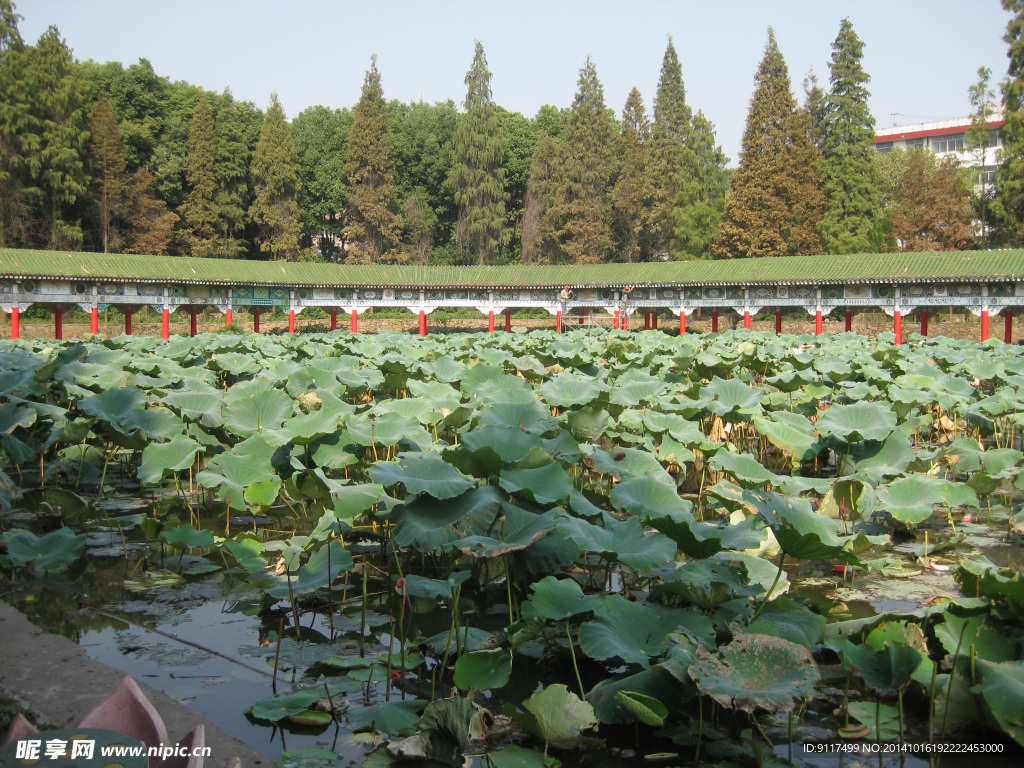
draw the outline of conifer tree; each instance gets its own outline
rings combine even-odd
[[[521,260],[523,264],[546,263],[553,261],[557,253],[554,228],[548,210],[551,204],[554,178],[558,161],[562,151],[562,143],[560,139],[545,132],[541,136],[534,151],[525,195],[521,236]]]
[[[563,256],[573,263],[599,263],[610,260],[614,246],[611,230],[611,209],[608,192],[613,182],[612,150],[615,132],[613,118],[605,107],[602,88],[589,55],[581,69],[578,85],[565,134],[562,154],[556,166],[551,189],[553,202],[545,213]]]
[[[722,220],[728,192],[727,158],[720,147],[715,144],[714,127],[701,111],[693,117],[689,138],[682,159],[673,217],[672,255],[678,259],[707,259],[712,257],[712,246],[717,239],[719,226]]]
[[[301,216],[296,200],[299,181],[298,157],[284,112],[274,92],[265,117],[253,158],[251,173],[254,192],[254,199],[249,210],[249,216],[258,229],[257,241],[261,250],[275,260],[285,260],[299,256],[299,240],[301,232]]]
[[[788,69],[776,42],[773,30],[769,29],[765,52],[755,77],[755,87],[743,136],[739,166],[732,175],[731,192],[725,206],[725,218],[719,230],[719,238],[713,250],[717,257],[734,258],[743,257],[782,256],[792,253],[787,239],[791,225],[790,194],[793,184],[789,156],[789,150],[795,104],[790,88]]]
[[[682,174],[687,146],[692,128],[692,112],[687,104],[681,66],[671,37],[669,37],[663,60],[658,86],[654,102],[654,117],[648,174],[652,197],[652,223],[655,241],[651,247],[656,253],[670,250],[675,228],[674,211],[680,187],[687,180]]]
[[[455,138],[454,161],[449,177],[458,208],[456,240],[459,249],[476,255],[478,264],[482,265],[493,259],[499,250],[506,245],[510,234],[506,218],[504,179],[506,140],[491,94],[491,78],[482,44],[477,40],[472,65],[466,76],[467,95],[464,104],[466,111],[459,120]]]
[[[348,259],[349,263],[376,263],[400,240],[401,219],[396,211],[397,205],[392,153],[393,149],[387,109],[374,54],[365,78],[360,99],[355,109],[348,141],[348,154],[345,168],[349,186],[350,222],[348,236],[350,246]]]
[[[22,17],[15,13],[15,4],[9,0],[0,0],[0,247],[9,247],[21,244],[27,223],[26,218],[26,208],[22,194],[25,169],[19,133],[25,128],[28,117],[28,104],[19,92],[24,80],[25,49],[18,28],[18,22]]]
[[[250,199],[248,184],[248,171],[251,152],[240,117],[239,105],[235,103],[228,91],[222,98],[222,104],[214,122],[215,140],[215,166],[216,188],[214,202],[218,216],[216,226],[219,241],[213,255],[226,258],[242,257],[246,249],[244,230]]]
[[[127,191],[127,199],[124,215],[130,229],[129,240],[124,250],[129,253],[162,255],[166,254],[174,233],[174,226],[178,219],[177,214],[168,210],[166,203],[159,199],[155,193],[156,179],[145,167],[140,167],[132,175]]]
[[[1009,47],[1008,53],[1009,63],[1007,76],[1001,85],[1005,123],[1001,129],[1003,144],[1001,155],[1001,165],[997,173],[995,196],[990,207],[1000,242],[1016,247],[1024,245],[1024,0],[1002,0],[1003,9],[1013,14],[1008,24],[1003,38]]]
[[[24,75],[24,92],[28,97],[28,118],[25,129],[20,136],[20,147],[28,172],[22,193],[28,202],[35,231],[29,234],[27,245],[53,250],[81,246],[82,232],[78,219],[73,219],[75,202],[88,190],[84,162],[88,140],[87,115],[81,100],[81,85],[71,53],[56,27],[51,26],[41,37],[36,46],[30,49]]]
[[[820,225],[820,231],[828,253],[853,253],[871,251],[872,235],[879,212],[879,183],[875,164],[876,154],[873,145],[875,121],[869,110],[866,84],[871,79],[862,68],[863,44],[854,31],[850,19],[844,19],[833,46],[830,81],[831,87],[824,104],[824,138],[820,170],[827,201],[827,211]]]
[[[650,149],[650,126],[639,90],[633,87],[623,110],[618,145],[618,158],[620,169],[612,195],[612,206],[614,214],[614,227],[621,257],[629,262],[650,260],[652,245],[652,211],[648,156]]]
[[[103,254],[119,250],[119,238],[115,222],[122,214],[130,184],[127,168],[127,160],[116,116],[105,93],[101,93],[93,107],[90,128],[90,156],[89,169],[92,177],[93,199],[97,212],[101,247]]]
[[[787,162],[790,175],[790,186],[786,193],[789,208],[788,251],[791,255],[810,255],[823,253],[823,243],[818,231],[826,209],[826,200],[818,169],[822,156],[821,149],[814,142],[817,132],[812,113],[813,95],[808,93],[805,105],[795,110],[790,118],[789,143],[787,154]]]
[[[193,112],[189,130],[189,151],[187,179],[189,191],[178,211],[183,224],[183,237],[186,253],[192,256],[205,258],[213,256],[219,244],[217,227],[218,213],[214,198],[216,188],[214,119],[206,93],[201,93]]]

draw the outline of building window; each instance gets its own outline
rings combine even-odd
[[[891,152],[893,148],[893,141],[888,141],[886,142],[875,143],[875,147],[876,151],[881,154],[887,154]]]
[[[907,151],[918,149],[922,150],[926,148],[926,139],[922,138],[916,139],[908,139],[906,142],[906,147]]]
[[[955,136],[937,137],[932,139],[931,144],[932,150],[936,153],[941,153],[959,151],[963,151],[964,147],[964,134],[954,135]]]
[[[988,147],[998,147],[1002,146],[1002,142],[999,129],[988,131],[989,135]]]
[[[993,167],[985,167],[985,168],[977,170],[975,177],[975,186],[987,186],[995,183],[997,168]]]

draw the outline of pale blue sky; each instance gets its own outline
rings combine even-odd
[[[910,123],[968,115],[967,91],[981,65],[991,67],[995,83],[1007,73],[1006,44],[1001,40],[1009,17],[997,0],[671,0],[516,0],[512,2],[445,0],[333,0],[16,0],[23,38],[32,43],[51,24],[56,25],[78,58],[129,63],[148,57],[158,74],[216,91],[229,87],[235,96],[264,108],[275,90],[290,118],[309,106],[350,107],[355,104],[372,54],[377,54],[386,99],[462,102],[475,39],[484,43],[496,103],[532,117],[542,104],[571,106],[580,67],[588,53],[594,60],[607,104],[620,113],[630,89],[637,86],[651,112],[667,35],[672,35],[681,62],[690,106],[703,111],[715,124],[719,142],[735,164],[753,85],[753,76],[762,55],[768,26],[773,26],[799,99],[803,77],[812,68],[827,90],[831,50],[841,19],[848,16],[865,45],[864,67],[871,76],[871,106],[879,127]]]

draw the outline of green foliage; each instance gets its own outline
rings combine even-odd
[[[254,197],[248,216],[259,228],[257,240],[262,252],[269,254],[275,260],[294,258],[298,255],[301,226],[300,213],[295,198],[299,183],[297,154],[284,113],[275,93],[272,98],[253,157],[251,173],[254,190]]]
[[[458,208],[457,243],[460,248],[477,255],[478,265],[488,263],[507,242],[510,234],[507,226],[505,205],[504,170],[506,140],[491,94],[491,78],[482,44],[477,40],[472,65],[466,76],[467,95],[464,104],[466,111],[459,121],[455,139],[453,164],[449,178]]]
[[[997,176],[995,197],[992,202],[991,210],[997,226],[999,240],[1011,246],[1018,246],[1024,242],[1024,119],[1024,31],[1024,2],[1020,0],[1002,0],[1003,9],[1012,14],[1003,39],[1008,45],[1009,66],[1006,79],[1001,84],[1005,125],[1000,129],[1003,145],[1000,156],[1001,162]]]
[[[827,253],[854,253],[872,251],[871,231],[878,216],[879,184],[875,168],[876,153],[873,146],[875,120],[868,106],[869,93],[865,84],[871,79],[862,68],[863,44],[854,31],[850,19],[843,19],[837,39],[832,44],[832,60],[830,64],[830,90],[825,98],[823,119],[824,139],[820,168],[827,201],[827,211],[819,227]]]
[[[190,125],[189,140],[188,195],[178,211],[183,225],[182,237],[186,245],[186,253],[196,257],[211,257],[219,243],[216,229],[218,214],[214,199],[216,185],[214,118],[205,92],[197,102]]]

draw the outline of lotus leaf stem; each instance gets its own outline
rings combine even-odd
[[[771,598],[771,596],[781,577],[785,556],[785,552],[780,552],[780,553],[778,570],[775,579],[751,619],[751,623],[755,621]]]
[[[945,742],[948,720],[949,711],[952,698],[953,687],[955,679],[956,668],[963,639],[967,626],[966,620],[961,628],[961,630],[951,666],[951,671],[947,685],[946,698],[942,727],[940,735],[940,741]]]
[[[585,691],[581,680],[574,648],[574,644],[569,620],[567,618],[566,623],[566,633],[568,640],[570,653],[577,682],[580,692],[580,698],[585,700]]]
[[[699,764],[700,751],[702,743],[703,727],[704,718],[703,717],[703,697],[698,694],[698,728],[697,741],[695,750],[694,763]]]
[[[898,693],[898,707],[900,731],[900,744],[902,749],[905,738],[904,709],[903,704],[903,692],[901,689]]]
[[[881,759],[882,752],[881,745],[882,740],[881,735],[880,708],[881,704],[880,697],[876,697],[876,742],[878,746],[878,751]]]

